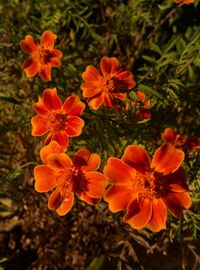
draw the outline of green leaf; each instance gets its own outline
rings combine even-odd
[[[105,259],[105,256],[103,255],[98,256],[100,257],[95,257],[91,263],[85,270],[99,270],[103,264]]]
[[[21,103],[14,98],[6,96],[4,96],[0,94],[0,99],[14,104],[19,104]]]

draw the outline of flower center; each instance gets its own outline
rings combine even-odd
[[[113,91],[117,90],[117,79],[116,77],[112,77],[109,75],[105,77],[104,77],[102,81],[102,87],[105,91],[110,92],[115,92]]]
[[[47,129],[48,129],[52,132],[55,132],[60,131],[65,129],[67,124],[67,115],[65,114],[53,112],[47,115],[46,121]]]
[[[141,173],[137,173],[136,178],[136,179],[134,182],[134,187],[137,187],[139,197],[143,197],[151,199],[158,198],[159,198],[163,195],[164,189],[164,188],[159,178],[155,173],[150,171],[150,172]]]
[[[44,65],[49,63],[52,57],[54,57],[54,56],[53,52],[49,51],[51,50],[45,49],[43,45],[41,45],[39,46],[38,55],[40,63]]]

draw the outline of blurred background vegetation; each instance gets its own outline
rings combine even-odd
[[[175,270],[181,269],[196,270],[200,269],[200,205],[200,153],[191,151],[187,156],[183,167],[187,170],[190,191],[193,201],[191,209],[184,212],[183,217],[178,220],[169,215],[167,226],[167,230],[154,234],[147,230],[136,231],[122,221],[122,213],[113,214],[108,211],[106,203],[102,201],[98,206],[93,207],[77,200],[71,212],[66,217],[61,217],[47,209],[47,194],[39,194],[34,191],[33,167],[40,162],[39,151],[42,146],[42,139],[31,136],[30,118],[34,115],[32,105],[46,88],[56,87],[62,100],[72,94],[78,94],[85,103],[80,89],[81,75],[87,65],[98,66],[102,56],[116,56],[121,64],[133,72],[137,85],[128,95],[128,101],[137,99],[134,91],[141,89],[151,101],[150,111],[152,115],[151,120],[135,121],[135,115],[140,106],[138,105],[128,111],[116,111],[103,108],[95,112],[87,107],[83,115],[85,126],[81,136],[70,141],[68,152],[70,156],[83,145],[102,156],[102,169],[108,157],[114,155],[120,158],[127,144],[143,144],[152,154],[161,143],[161,134],[166,127],[171,127],[186,137],[199,136],[200,112],[200,1],[196,0],[192,5],[177,5],[171,0],[99,0],[43,0],[39,1],[25,0],[2,0],[0,6],[1,19],[0,24],[1,41],[0,70],[0,137],[0,269],[22,270],[29,269],[41,270],[67,269],[105,270],[120,269]],[[33,35],[38,41],[43,31],[49,29],[56,33],[58,37],[55,47],[63,52],[62,67],[52,69],[52,82],[44,83],[39,77],[27,78],[21,68],[21,64],[27,57],[19,47],[19,42],[28,34]]]

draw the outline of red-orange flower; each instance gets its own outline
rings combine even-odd
[[[109,204],[109,209],[113,212],[124,210],[127,210],[124,221],[130,224],[134,229],[141,229],[145,226],[156,232],[166,228],[167,209],[176,217],[180,216],[183,210],[189,208],[191,205],[191,199],[187,190],[185,171],[180,166],[184,159],[184,152],[175,148],[171,143],[166,143],[157,149],[151,162],[148,154],[143,147],[133,145],[129,145],[125,150],[124,154],[121,159],[113,157],[109,158],[107,164],[104,169],[104,174],[111,180],[113,184],[105,194],[104,198]]]
[[[40,153],[42,161],[47,165],[39,165],[34,168],[35,186],[35,190],[39,192],[46,192],[55,189],[51,194],[48,201],[48,207],[50,210],[54,210],[60,215],[64,215],[68,213],[73,206],[74,198],[74,193],[76,193],[80,199],[92,205],[98,203],[99,199],[104,193],[105,188],[107,184],[107,178],[101,173],[96,171],[99,167],[101,160],[99,155],[95,153],[90,153],[90,151],[83,148],[76,152],[72,161],[68,155],[62,152],[62,148],[56,141],[52,141],[50,144],[42,148]]]
[[[200,140],[196,137],[184,138],[180,135],[175,133],[175,131],[171,128],[166,128],[162,134],[161,136],[163,141],[165,142],[169,142],[173,144],[178,148],[180,148],[185,152],[192,150],[199,150],[200,148]]]
[[[40,136],[48,132],[50,132],[45,141],[45,145],[49,144],[51,140],[56,140],[63,148],[65,150],[67,146],[68,142],[68,137],[72,137],[79,136],[81,133],[84,125],[84,121],[79,117],[82,113],[85,107],[85,103],[81,102],[79,96],[69,96],[65,101],[63,105],[60,99],[57,95],[56,88],[51,89],[46,89],[43,93],[43,97],[39,97],[39,101],[33,105],[34,110],[39,114],[35,116],[31,119],[32,127],[32,136]]]
[[[85,72],[83,72],[82,77],[85,82],[81,85],[81,89],[84,97],[88,98],[88,104],[96,111],[103,103],[107,107],[114,107],[116,104],[116,99],[125,100],[126,96],[125,91],[131,89],[135,86],[135,82],[133,79],[133,74],[130,72],[118,67],[118,60],[114,57],[108,58],[110,57],[103,57],[100,62],[100,67],[102,74],[102,76],[96,68],[92,66],[88,66]]]
[[[178,4],[182,4],[180,3],[185,4],[186,4],[186,5],[194,3],[194,0],[175,0],[174,2]]]
[[[30,56],[31,57],[24,61],[22,67],[26,73],[27,77],[31,77],[35,76],[38,72],[43,81],[47,82],[51,80],[51,67],[57,67],[61,66],[61,61],[62,53],[60,50],[54,49],[54,43],[57,37],[52,31],[46,31],[42,34],[41,38],[41,42],[42,43],[38,44],[31,35],[27,35],[24,40],[20,41],[20,45],[24,52],[30,55]]]

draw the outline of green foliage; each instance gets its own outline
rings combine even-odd
[[[31,230],[33,220],[38,213],[38,208],[43,209],[46,205],[46,197],[34,197],[29,202],[29,197],[34,186],[32,167],[36,162],[41,163],[39,153],[43,139],[31,137],[31,127],[30,120],[34,113],[32,107],[45,88],[56,87],[59,95],[63,101],[71,94],[77,94],[87,104],[87,100],[83,98],[80,88],[82,81],[81,75],[85,70],[87,65],[92,65],[99,69],[99,61],[104,55],[117,57],[121,65],[126,67],[133,72],[136,84],[132,90],[127,92],[127,99],[125,106],[134,101],[134,105],[126,110],[121,109],[122,105],[119,101],[119,110],[102,107],[95,112],[87,106],[83,116],[85,124],[82,135],[69,141],[68,155],[72,156],[80,147],[87,147],[93,152],[100,153],[102,160],[100,171],[105,166],[108,157],[112,156],[121,157],[126,146],[130,144],[141,144],[147,149],[152,157],[157,147],[161,145],[161,134],[166,127],[173,127],[177,133],[186,137],[199,136],[200,114],[199,108],[200,100],[199,96],[200,82],[200,38],[199,13],[200,1],[196,0],[194,5],[177,5],[172,1],[151,0],[129,1],[116,0],[112,1],[104,0],[69,0],[57,1],[7,0],[0,3],[0,14],[1,18],[0,27],[1,39],[0,48],[2,52],[0,58],[1,88],[0,99],[1,104],[0,111],[0,162],[1,166],[0,197],[12,197],[17,209],[16,215],[27,221],[25,214],[29,211],[31,221],[27,229]],[[183,239],[189,234],[195,242],[198,238],[200,229],[199,224],[200,209],[199,205],[200,183],[200,154],[191,150],[186,156],[184,166],[187,171],[188,177],[189,189],[193,202],[191,209],[184,212],[183,221],[178,221],[170,215],[167,230],[156,235],[146,230],[137,233],[137,249],[141,251],[141,246],[150,253],[163,242],[161,250],[167,251],[166,241],[170,240],[179,239],[178,231]],[[124,224],[121,219],[122,214],[111,215],[102,202],[104,215],[98,217],[100,206],[96,208],[97,212],[90,214],[92,221],[100,219],[96,225],[106,229],[101,241],[107,244],[87,253],[89,260],[81,259],[85,269],[99,269],[108,258],[113,259],[112,252],[116,249],[112,245],[121,245],[122,249],[115,252],[116,266],[131,265],[128,258],[131,253],[134,258],[133,247],[122,239],[132,242],[133,230]],[[27,34],[33,35],[38,41],[43,31],[49,29],[59,36],[54,46],[63,52],[62,68],[52,68],[52,82],[44,83],[39,77],[27,78],[22,70],[21,65],[28,55],[24,54],[20,48],[19,43]],[[35,237],[35,231],[43,232],[37,223],[32,237],[38,239],[31,243],[30,247],[36,249],[41,257],[44,252],[39,245],[44,246],[45,240]],[[81,217],[77,213],[81,206],[77,203],[74,211],[75,215],[66,218],[63,228],[75,226]],[[146,101],[150,100],[151,119],[137,119],[138,113]],[[61,253],[64,259],[67,255],[57,250],[58,238],[54,239],[52,231],[52,222],[61,222],[51,215],[48,229],[55,244],[54,249],[49,248],[52,253]],[[76,232],[69,231],[67,236],[61,231],[59,237],[73,238],[77,245],[77,252],[83,252]],[[80,268],[69,246],[68,251],[73,267]],[[146,94],[146,99],[142,104],[135,92],[139,89]],[[91,222],[90,229],[85,229],[83,239],[88,234],[94,237]],[[44,261],[40,258],[35,267],[39,269]],[[84,204],[81,209],[87,214],[87,208]],[[86,217],[80,226],[85,227]],[[108,238],[113,229],[112,237]],[[19,197],[24,199],[19,203]]]

